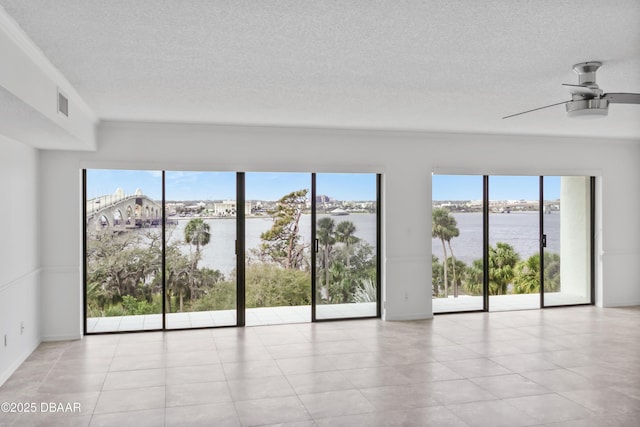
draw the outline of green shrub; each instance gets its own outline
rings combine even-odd
[[[246,272],[246,308],[263,307],[288,306],[309,305],[311,302],[311,278],[309,273],[304,271],[291,269],[284,269],[274,264],[252,264],[247,267]]]
[[[228,310],[235,309],[236,307],[236,285],[235,281],[232,282],[226,281],[213,284],[206,294],[193,302],[190,307],[192,311]]]

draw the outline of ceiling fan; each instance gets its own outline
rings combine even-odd
[[[602,66],[601,62],[592,61],[575,64],[572,69],[578,74],[579,80],[579,84],[563,84],[563,86],[567,86],[572,96],[571,100],[561,102],[525,111],[503,117],[505,119],[539,110],[563,104],[566,104],[566,110],[569,117],[586,116],[606,116],[608,112],[609,103],[636,104],[640,104],[640,94],[636,93],[604,93],[596,83],[596,72]]]

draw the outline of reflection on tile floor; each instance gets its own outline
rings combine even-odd
[[[0,389],[0,402],[34,402],[36,413],[0,413],[1,426],[184,426],[226,426],[286,424],[301,426],[410,425],[421,426],[636,426],[640,415],[640,307],[605,309],[589,306],[513,312],[455,314],[424,321],[386,322],[377,319],[232,328],[88,336],[79,341],[43,343]]]

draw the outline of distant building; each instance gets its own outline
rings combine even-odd
[[[324,195],[316,195],[316,203],[323,203],[321,204],[332,203],[333,201],[333,199],[331,197]]]
[[[214,215],[221,216],[226,216],[235,215],[237,211],[237,204],[235,200],[230,201],[214,202],[212,211]],[[251,213],[252,205],[251,201],[245,201],[245,213]]]

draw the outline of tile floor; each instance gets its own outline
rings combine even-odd
[[[216,426],[265,425],[318,426],[536,426],[637,426],[640,418],[640,307],[607,309],[588,306],[528,311],[442,315],[431,321],[393,322],[366,320],[221,329],[90,336],[80,341],[43,343],[0,389],[0,402],[36,403],[37,413],[0,413],[1,426]],[[80,405],[80,412],[52,412],[48,402],[54,402],[54,407]]]

